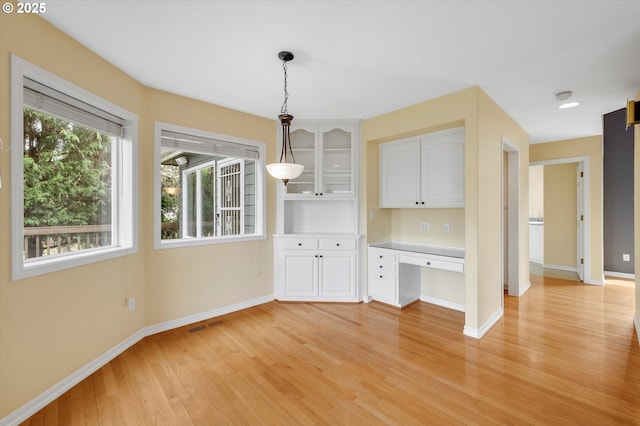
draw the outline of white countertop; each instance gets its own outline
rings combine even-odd
[[[370,247],[398,250],[417,253],[444,256],[464,259],[464,248],[447,246],[431,245],[414,243],[410,243],[394,241],[387,241],[383,242],[373,243],[369,244]]]

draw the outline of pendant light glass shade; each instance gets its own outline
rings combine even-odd
[[[267,165],[267,170],[271,176],[277,179],[281,179],[286,184],[290,179],[294,179],[300,176],[304,170],[304,166],[299,164],[291,163],[273,163]]]
[[[268,173],[276,179],[281,179],[286,187],[289,179],[294,179],[300,176],[304,169],[304,165],[296,164],[291,148],[290,134],[289,130],[290,124],[294,117],[287,112],[288,91],[287,90],[287,62],[293,59],[293,53],[284,51],[279,53],[278,57],[283,61],[284,77],[284,101],[279,118],[281,123],[282,131],[282,138],[280,159],[278,163],[271,163],[266,166]],[[288,162],[288,156],[291,162]]]

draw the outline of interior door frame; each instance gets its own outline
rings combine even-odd
[[[502,140],[502,152],[507,154],[507,167],[506,174],[503,166],[502,175],[502,182],[505,182],[506,176],[506,195],[503,183],[502,198],[502,206],[505,206],[504,199],[507,194],[506,229],[504,224],[505,216],[503,211],[502,218],[502,260],[503,264],[501,270],[504,275],[506,266],[507,289],[510,296],[520,296],[526,292],[530,286],[528,281],[525,283],[520,283],[520,234],[520,152],[517,146],[503,137]],[[503,276],[501,282],[501,288],[505,281],[505,277]],[[507,259],[505,265],[505,254]]]
[[[588,156],[573,157],[530,162],[528,166],[543,165],[550,165],[574,163],[581,163],[583,174],[583,179],[581,187],[582,195],[581,206],[577,206],[576,215],[580,208],[583,212],[584,218],[582,225],[582,250],[584,262],[583,267],[584,278],[583,283],[588,284],[600,285],[602,283],[591,281],[590,242],[590,200],[590,160]],[[577,252],[580,253],[580,248],[577,248]],[[579,238],[576,234],[577,242],[578,243]]]

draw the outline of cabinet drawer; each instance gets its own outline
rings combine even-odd
[[[308,238],[302,237],[300,238],[286,238],[282,239],[282,248],[286,250],[295,249],[308,249],[313,250],[318,249],[318,238]]]
[[[335,250],[333,249],[342,250],[356,250],[356,240],[349,238],[321,238],[319,241],[319,245],[320,249],[325,250]]]
[[[369,261],[369,268],[376,271],[382,271],[395,273],[396,271],[396,263],[386,262],[382,262],[378,261],[375,259]]]
[[[396,299],[396,292],[397,288],[396,283],[396,274],[382,272],[371,269],[369,269],[368,280],[368,290],[369,296],[376,300],[388,301],[395,303]]]
[[[400,263],[404,263],[409,264],[440,269],[457,272],[464,272],[464,264],[455,262],[441,260],[437,260],[430,258],[426,256],[412,255],[400,255]]]
[[[374,260],[377,261],[391,262],[396,263],[396,254],[394,251],[390,250],[369,247],[368,254],[368,258],[370,262]]]

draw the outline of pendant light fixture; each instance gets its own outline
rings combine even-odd
[[[293,60],[294,56],[291,52],[285,51],[281,51],[278,55],[279,59],[283,61],[284,77],[284,101],[282,106],[280,115],[278,117],[281,123],[282,131],[282,136],[281,153],[279,162],[266,165],[267,170],[274,178],[281,179],[286,187],[289,180],[296,178],[301,175],[304,169],[304,165],[296,164],[291,148],[290,133],[290,124],[294,117],[288,113],[287,108],[288,95],[287,86],[287,62]]]

